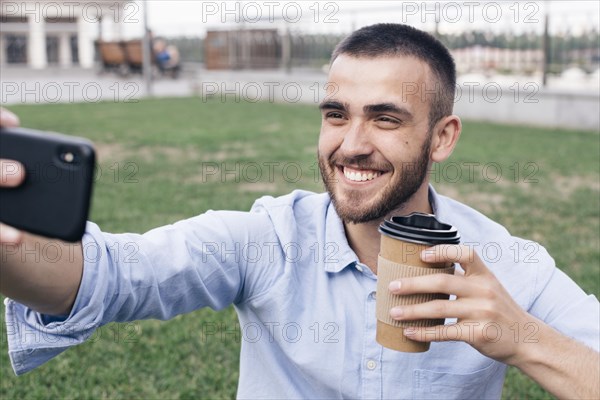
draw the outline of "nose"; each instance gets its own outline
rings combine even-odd
[[[348,130],[344,134],[342,145],[340,147],[340,151],[346,158],[362,158],[373,153],[373,146],[366,128],[361,121],[354,121],[348,126]]]

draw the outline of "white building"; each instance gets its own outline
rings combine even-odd
[[[34,69],[41,69],[51,65],[64,67],[79,66],[85,68],[93,67],[95,54],[94,41],[99,38],[114,40],[121,39],[123,24],[129,22],[133,23],[142,19],[138,4],[125,0],[71,1],[50,1],[46,0],[26,1],[12,1],[0,0],[0,65],[26,65]]]

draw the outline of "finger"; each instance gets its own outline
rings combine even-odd
[[[439,245],[426,249],[421,254],[421,258],[424,262],[431,263],[440,263],[449,262],[460,263],[461,267],[465,270],[466,275],[470,275],[480,273],[487,273],[488,271],[478,255],[471,246],[460,245]]]
[[[476,255],[472,247],[461,245],[437,245],[424,250],[421,254],[421,258],[424,262],[433,263],[453,262],[454,263],[473,262]]]
[[[15,187],[19,185],[23,182],[25,175],[25,170],[22,164],[16,161],[4,159],[0,159],[0,187]]]
[[[405,295],[421,293],[438,293],[453,294],[460,297],[470,295],[473,291],[469,282],[465,280],[464,276],[459,275],[439,274],[432,274],[423,276],[404,278],[390,282],[389,289],[392,294],[401,295]]]
[[[468,315],[469,310],[463,302],[446,300],[433,300],[422,303],[409,305],[396,306],[390,309],[390,315],[393,319],[401,321],[410,321],[426,319],[455,318],[461,319]]]
[[[441,325],[430,327],[410,327],[403,330],[404,335],[410,339],[421,342],[435,342],[454,341],[465,340],[463,333],[463,327],[457,323],[458,324]]]
[[[20,231],[10,226],[0,223],[0,244],[6,244],[11,245],[9,244],[15,245],[20,244],[23,238],[23,233]]]
[[[15,114],[8,110],[2,107],[0,107],[0,126],[3,127],[17,127],[20,125],[20,121],[18,117]]]

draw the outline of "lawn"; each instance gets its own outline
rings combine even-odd
[[[90,104],[21,105],[10,108],[21,116],[23,125],[88,137],[96,143],[100,155],[91,218],[109,232],[141,232],[213,209],[247,210],[256,198],[264,194],[277,195],[299,188],[321,191],[315,160],[320,116],[315,107],[289,104],[203,102],[199,98],[150,100],[125,104],[106,103]],[[461,142],[450,160],[433,171],[433,182],[440,192],[460,199],[505,225],[514,235],[537,240],[552,253],[558,264],[588,292],[600,297],[600,138],[597,133],[507,126],[466,121]],[[71,398],[127,399],[132,398],[231,398],[235,397],[238,374],[239,335],[236,331],[237,318],[230,308],[220,313],[204,310],[178,317],[169,322],[147,321],[105,326],[88,342],[69,351],[34,371],[18,378],[12,372],[8,359],[3,308],[0,340],[0,399]],[[548,394],[516,370],[510,369],[503,393],[504,398],[551,398]]]

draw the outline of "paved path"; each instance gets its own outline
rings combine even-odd
[[[318,102],[325,85],[326,75],[322,71],[296,70],[291,75],[279,70],[257,71],[207,71],[197,66],[187,66],[179,80],[161,76],[152,82],[152,94],[157,97],[180,97],[196,95],[206,98],[216,96],[224,101],[271,101],[306,102],[311,103]],[[3,67],[0,74],[0,103],[6,105],[28,103],[89,102],[93,103],[101,101],[118,102],[130,102],[139,100],[147,95],[146,85],[139,73],[121,77],[113,73],[99,73],[95,70],[50,68],[41,71],[14,67]]]

